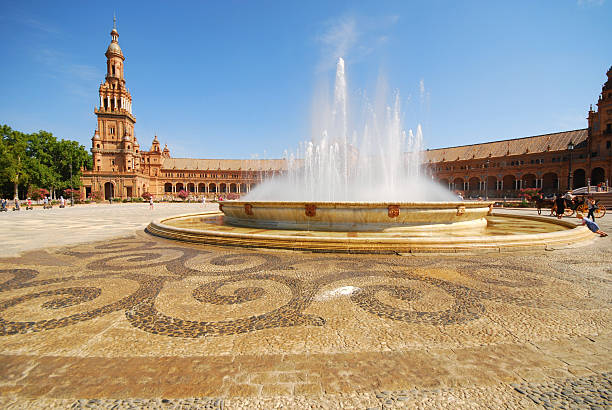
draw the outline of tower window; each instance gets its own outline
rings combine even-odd
[[[100,148],[100,144],[97,144],[97,148]]]
[[[610,149],[612,145],[612,141],[608,140],[607,142],[606,140],[606,148],[609,149]]]
[[[112,69],[112,75],[115,76],[115,67],[113,64]]]

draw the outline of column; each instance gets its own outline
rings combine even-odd
[[[116,111],[117,108],[117,98],[118,97],[114,96],[114,107]]]

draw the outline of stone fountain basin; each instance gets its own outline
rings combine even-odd
[[[224,219],[226,223],[237,226],[268,229],[332,230],[353,231],[378,231],[398,227],[408,228],[413,227],[436,226],[435,230],[469,225],[473,228],[486,225],[485,218],[491,211],[494,202],[478,201],[446,202],[382,202],[378,203],[362,202],[298,202],[228,201],[219,204],[220,209],[225,215]]]

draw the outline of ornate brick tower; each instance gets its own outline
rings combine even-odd
[[[133,189],[136,184],[124,183],[133,180],[139,169],[141,164],[139,145],[134,134],[134,127],[136,120],[132,113],[132,98],[126,86],[124,75],[124,64],[125,58],[118,43],[118,34],[115,18],[111,34],[111,42],[105,54],[107,60],[105,81],[99,86],[99,107],[93,110],[97,117],[97,128],[92,139],[93,171],[99,174],[109,173],[119,178],[104,184],[104,197],[130,197],[134,194]]]
[[[609,179],[612,174],[612,65],[607,72],[607,80],[604,84],[597,103],[597,112],[591,108],[588,113],[589,151],[588,175],[590,174],[591,185],[596,185],[603,183],[609,184]]]

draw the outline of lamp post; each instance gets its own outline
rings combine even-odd
[[[574,145],[571,139],[567,146],[569,153],[568,175],[567,187],[568,185],[568,191],[572,190],[571,182],[572,162],[572,152],[574,148]]]
[[[71,157],[70,166],[70,174],[71,192],[71,207],[74,206],[73,189],[73,181],[72,164],[72,159]]]
[[[491,160],[487,159],[485,165],[486,170],[485,173],[485,200],[488,200],[488,171],[490,163],[490,161]]]

